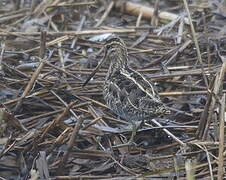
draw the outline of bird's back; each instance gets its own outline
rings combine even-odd
[[[164,113],[166,109],[164,105],[161,101],[158,94],[155,89],[154,85],[146,80],[141,74],[130,68],[126,67],[127,68],[118,69],[113,73],[107,75],[104,86],[104,93],[103,91],[105,101],[109,108],[119,116],[127,120],[140,121],[148,118],[152,118]]]

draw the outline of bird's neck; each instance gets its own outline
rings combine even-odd
[[[122,49],[117,49],[117,50],[110,53],[109,55],[110,65],[109,69],[109,73],[114,73],[115,71],[119,71],[121,69],[126,68],[128,64],[127,65],[128,58],[127,51],[126,51]]]

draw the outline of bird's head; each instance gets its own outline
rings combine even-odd
[[[83,85],[84,87],[88,82],[94,75],[105,61],[111,61],[109,62],[114,65],[110,66],[110,67],[114,69],[119,68],[125,67],[127,64],[127,55],[128,57],[126,46],[122,39],[115,35],[111,35],[106,41],[103,48],[104,52],[104,56],[97,66]]]
[[[127,58],[128,56],[126,46],[122,39],[116,36],[114,36],[109,38],[108,38],[104,45],[105,49],[106,59],[111,62],[109,63],[115,64],[115,67],[121,68],[119,67],[126,66],[127,64]]]
[[[118,48],[122,49],[126,49],[126,46],[122,39],[116,36],[115,36],[108,38],[105,43],[104,45],[107,51],[110,51],[116,49],[120,49]]]

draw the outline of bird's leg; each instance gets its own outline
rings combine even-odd
[[[139,126],[139,125],[133,122],[132,125],[132,133],[130,138],[128,142],[128,143],[132,145],[134,142],[135,144],[134,139],[135,135],[136,137],[137,130]]]
[[[123,147],[132,145],[136,145],[135,141],[134,143],[134,138],[137,132],[138,127],[139,128],[141,123],[139,123],[131,122],[132,126],[132,133],[130,138],[128,142],[126,143],[121,144],[113,146],[115,148]]]

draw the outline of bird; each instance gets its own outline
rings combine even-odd
[[[105,101],[107,106],[117,115],[121,118],[131,123],[132,127],[132,133],[130,138],[127,143],[122,144],[117,146],[118,147],[132,145],[138,128],[140,123],[138,123],[148,119],[157,117],[164,114],[169,114],[170,112],[169,108],[161,101],[159,95],[153,82],[149,81],[141,74],[135,70],[130,67],[128,63],[129,59],[128,52],[125,44],[123,40],[117,36],[112,36],[107,39],[103,47],[104,51],[104,55],[102,59],[90,75],[83,84],[83,88],[95,74],[105,61],[109,61],[110,63],[103,87],[103,97]]]

